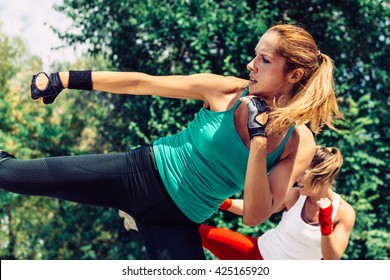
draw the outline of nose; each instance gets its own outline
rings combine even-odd
[[[301,174],[298,178],[296,182],[301,185],[302,185],[303,179],[303,174]]]
[[[254,61],[254,57],[247,65],[247,69],[252,72],[256,71],[255,70]]]

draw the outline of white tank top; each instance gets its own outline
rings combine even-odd
[[[280,222],[276,228],[268,231],[258,238],[258,246],[261,254],[265,260],[319,260],[323,258],[321,248],[321,234],[319,225],[311,225],[305,222],[302,218],[301,213],[307,197],[301,195],[297,201],[288,211],[284,211]],[[336,193],[331,205],[333,205],[332,220],[333,221],[340,202],[340,196]]]

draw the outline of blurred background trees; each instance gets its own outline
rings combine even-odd
[[[84,59],[72,65],[52,65],[53,71],[68,69],[80,69],[138,71],[159,75],[210,72],[247,78],[246,64],[251,60],[257,41],[267,28],[279,22],[298,24],[310,32],[315,39],[320,50],[335,60],[338,101],[346,119],[338,124],[339,132],[326,129],[315,138],[319,144],[338,147],[343,153],[345,160],[335,188],[357,211],[357,220],[344,259],[390,259],[389,205],[389,45],[389,4],[380,0],[314,1],[299,0],[295,1],[203,0],[154,1],[114,0],[65,0],[57,9],[73,19],[73,25],[65,32],[54,31],[69,45],[88,44],[89,49]],[[30,55],[19,38],[9,38],[0,30],[0,113],[2,117],[0,131],[0,146],[22,158],[32,158],[44,156],[126,151],[166,135],[175,133],[187,125],[202,104],[195,101],[163,99],[158,97],[120,96],[97,92],[84,92],[68,91],[60,96],[55,104],[46,107],[29,99],[29,86],[31,75],[41,69],[43,61]],[[71,203],[52,199],[22,196],[0,192],[0,255],[2,259],[144,259],[146,255],[139,235],[135,232],[126,232],[115,210]],[[274,226],[281,214],[275,214],[268,222],[253,228],[244,226],[241,219],[229,213],[217,211],[207,223],[231,228],[243,233],[257,235]]]

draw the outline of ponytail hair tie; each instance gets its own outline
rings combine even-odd
[[[321,63],[323,58],[322,57],[321,51],[319,50],[317,50],[317,59],[319,63]]]
[[[332,147],[326,147],[327,150],[331,153],[332,153],[333,149]]]

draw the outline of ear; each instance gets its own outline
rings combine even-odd
[[[297,83],[302,79],[304,72],[301,68],[299,68],[292,70],[288,75],[288,79],[290,83],[296,84]]]

